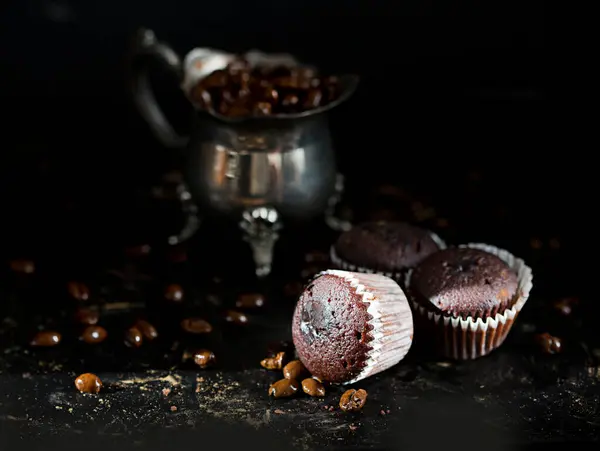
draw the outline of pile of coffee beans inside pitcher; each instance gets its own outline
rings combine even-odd
[[[190,96],[192,101],[201,108],[227,117],[236,118],[257,116],[261,117],[279,114],[295,114],[325,106],[339,97],[341,91],[338,78],[334,76],[321,76],[312,68],[306,66],[290,67],[279,66],[275,67],[260,66],[252,67],[244,58],[237,58],[224,69],[215,71],[201,80],[191,89]]]

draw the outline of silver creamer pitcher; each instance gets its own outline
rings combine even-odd
[[[197,48],[189,52],[182,63],[177,54],[165,44],[158,41],[152,31],[143,29],[136,35],[132,56],[132,92],[137,108],[161,143],[168,148],[185,148],[184,184],[180,190],[180,198],[189,213],[187,225],[179,235],[170,239],[172,245],[188,238],[194,233],[199,223],[196,215],[197,209],[228,215],[238,222],[252,248],[258,276],[267,275],[271,269],[273,247],[284,219],[309,219],[323,213],[339,197],[340,183],[336,167],[326,112],[348,98],[355,90],[359,78],[350,75],[340,77],[341,95],[334,101],[322,107],[296,114],[275,114],[268,117],[233,119],[203,109],[190,100],[195,108],[190,135],[182,137],[176,133],[158,106],[149,83],[148,64],[152,59],[157,60],[173,74],[186,96],[200,80],[216,70],[225,68],[236,56],[210,48]],[[243,55],[251,65],[299,65],[298,61],[288,54],[267,55],[256,50]]]

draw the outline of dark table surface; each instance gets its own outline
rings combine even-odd
[[[534,443],[592,442],[598,440],[600,388],[599,343],[594,333],[596,306],[587,302],[585,286],[575,283],[573,236],[549,227],[539,228],[511,191],[506,204],[485,201],[497,180],[483,169],[457,172],[454,188],[460,201],[444,202],[442,197],[377,182],[351,183],[343,202],[356,220],[393,216],[433,229],[450,242],[484,241],[508,248],[534,267],[534,292],[505,344],[489,356],[473,362],[453,363],[430,354],[417,335],[412,351],[400,365],[355,385],[369,391],[367,407],[359,414],[343,414],[336,405],[343,390],[332,386],[323,400],[300,396],[287,400],[269,399],[266,388],[280,376],[258,366],[274,342],[290,340],[290,319],[295,300],[292,286],[328,264],[307,262],[308,251],[326,251],[336,235],[319,220],[307,227],[287,226],[278,244],[273,276],[264,282],[253,278],[249,252],[233,225],[214,219],[205,221],[199,235],[175,252],[164,244],[164,238],[181,220],[176,204],[154,198],[148,186],[129,196],[129,210],[119,211],[119,220],[128,227],[107,228],[100,245],[89,234],[103,231],[88,222],[99,216],[97,206],[61,198],[52,205],[56,217],[40,219],[62,225],[28,246],[33,237],[16,238],[3,260],[0,377],[0,415],[2,450],[26,443],[44,447],[53,442],[67,447],[142,447],[154,449],[183,445],[230,447],[242,445],[276,449],[286,446],[305,448],[430,448],[456,440],[463,449],[482,446],[503,449]],[[77,303],[66,294],[66,283],[75,279],[89,284],[92,302],[105,306],[100,322],[110,333],[106,342],[95,346],[81,344],[71,316]],[[233,305],[238,293],[263,292],[269,301],[261,310],[248,312],[250,323],[238,327],[223,321],[222,312]],[[124,330],[140,315],[157,325],[160,338],[133,351],[122,344]],[[180,318],[198,314],[212,321],[216,331],[202,339],[186,337],[179,328]],[[181,358],[189,346],[205,346],[217,353],[218,366],[201,371]],[[73,386],[74,377],[81,372],[96,372],[107,386],[99,395],[80,395]],[[27,346],[34,331],[41,326],[61,330],[64,338],[59,346],[47,349]],[[532,337],[546,331],[563,338],[563,353],[545,356]],[[185,288],[185,303],[173,304],[163,298],[164,285],[177,282]],[[563,296],[577,296],[582,300],[571,316],[563,316],[552,304]],[[8,261],[16,258],[31,258],[37,266],[34,275],[10,271]],[[110,309],[117,301],[146,305],[126,310]],[[148,255],[134,255],[134,247],[145,243],[152,247]]]
[[[524,259],[534,270],[534,291],[505,344],[489,356],[473,362],[446,362],[429,353],[417,334],[412,351],[398,366],[357,384],[370,392],[364,411],[345,415],[335,407],[343,389],[331,387],[323,400],[300,396],[287,400],[269,400],[266,388],[279,376],[258,366],[273,342],[290,340],[290,317],[295,301],[293,287],[327,264],[306,262],[307,251],[326,251],[337,235],[320,220],[307,226],[287,224],[278,243],[273,276],[264,282],[253,279],[250,253],[232,224],[206,220],[196,237],[176,252],[165,245],[165,237],[182,224],[176,203],[152,196],[163,175],[181,166],[181,159],[157,145],[127,99],[122,55],[135,11],[107,31],[93,8],[69,16],[31,6],[28,13],[39,39],[28,41],[17,19],[4,21],[3,42],[20,42],[7,50],[1,94],[7,115],[0,173],[4,233],[0,253],[0,448],[135,448],[162,449],[184,445],[228,449],[238,445],[255,447],[428,449],[438,446],[503,448],[540,444],[560,446],[598,442],[600,426],[600,341],[595,330],[599,307],[594,301],[594,266],[585,264],[594,235],[588,190],[593,168],[580,157],[567,121],[557,124],[545,100],[537,42],[542,28],[511,19],[511,28],[500,20],[489,30],[485,21],[463,20],[463,33],[451,33],[449,21],[442,30],[416,13],[393,25],[393,16],[379,26],[377,35],[355,34],[365,19],[347,19],[345,31],[351,41],[344,52],[345,69],[356,70],[364,77],[355,98],[334,112],[331,117],[339,165],[348,182],[344,211],[355,221],[371,218],[399,218],[430,228],[451,243],[485,242],[505,248]],[[100,322],[110,333],[106,342],[96,346],[81,344],[72,316],[77,304],[65,293],[68,280],[88,283],[93,302],[105,306]],[[263,292],[268,299],[264,308],[249,313],[249,323],[238,327],[223,321],[222,313],[244,292]],[[123,331],[140,315],[156,324],[160,338],[135,350],[123,346]],[[202,341],[182,335],[179,319],[192,314],[207,317],[216,330]],[[181,360],[186,347],[208,346],[219,358],[216,368],[201,370]],[[90,371],[98,373],[107,388],[97,396],[77,394],[72,382],[77,374]],[[53,349],[33,349],[27,344],[38,327],[59,328],[65,341]],[[335,43],[322,32],[306,51],[323,64],[331,61]],[[564,339],[562,354],[544,355],[532,337],[546,331]],[[289,32],[289,41],[275,45],[263,35],[254,45],[271,50],[302,48],[305,34]],[[177,306],[163,299],[164,285],[175,282],[185,287],[185,301]],[[552,303],[569,295],[581,301],[571,316],[560,315]],[[34,275],[11,271],[9,262],[21,257],[36,262]],[[168,110],[181,110],[181,129],[185,128],[187,112],[167,89],[162,99]],[[398,30],[401,46],[376,44],[386,30]],[[165,26],[164,39],[176,41],[195,27],[187,20],[188,31]],[[204,32],[203,45],[226,46],[213,27]],[[378,66],[352,57],[357,49],[372,52]],[[149,243],[151,253],[134,257],[130,248]],[[475,27],[486,40],[479,46],[468,37]],[[113,308],[123,302],[144,307],[125,310]],[[392,47],[404,57],[389,58]],[[161,10],[148,23],[160,22]]]

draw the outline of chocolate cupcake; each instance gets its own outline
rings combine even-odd
[[[436,235],[426,230],[401,222],[378,221],[362,223],[341,234],[331,249],[331,260],[338,267],[345,270],[367,273],[375,273],[382,274],[402,282],[407,270],[415,266],[426,257],[446,247],[443,241]]]
[[[432,334],[446,357],[462,360],[473,359],[487,354],[502,344],[511,328],[518,314],[527,300],[532,286],[532,270],[520,259],[516,258],[506,251],[484,244],[469,244],[458,247],[442,250],[426,258],[412,271],[408,273],[406,283],[413,306],[423,324],[430,327]]]
[[[413,335],[413,322],[411,310],[405,294],[396,282],[382,275],[355,273],[338,270],[329,270],[321,273],[305,288],[296,306],[292,328],[293,339],[299,358],[312,375],[323,381],[334,383],[352,383],[387,369],[401,361],[411,347]]]

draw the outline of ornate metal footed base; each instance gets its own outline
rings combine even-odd
[[[337,173],[336,180],[335,191],[329,200],[327,208],[325,212],[325,221],[328,227],[336,231],[341,232],[349,230],[353,227],[352,222],[348,219],[344,218],[343,212],[341,210],[341,203],[344,192],[344,175]]]
[[[258,208],[248,209],[243,212],[242,219],[239,224],[244,234],[243,239],[250,244],[253,253],[253,257],[255,264],[255,270],[257,277],[264,277],[270,274],[272,267],[274,245],[279,237],[279,231],[282,226],[277,210],[271,207],[256,207]]]
[[[274,207],[257,207],[247,209],[243,211],[239,226],[242,231],[244,240],[250,245],[255,265],[255,272],[258,278],[266,277],[271,273],[272,267],[274,247],[279,237],[279,232],[283,225],[279,214]],[[169,236],[168,241],[169,245],[178,245],[192,238],[200,228],[201,220],[197,206],[194,202],[187,186],[183,181],[178,180],[176,186],[176,200],[180,203],[182,211],[185,216],[184,224],[181,230],[176,234]],[[340,215],[339,208],[344,191],[344,175],[338,174],[336,179],[335,192],[329,200],[327,209],[324,213],[326,224],[332,229],[338,231],[345,231],[352,228],[352,223]],[[158,197],[168,197],[162,191],[154,194]]]

